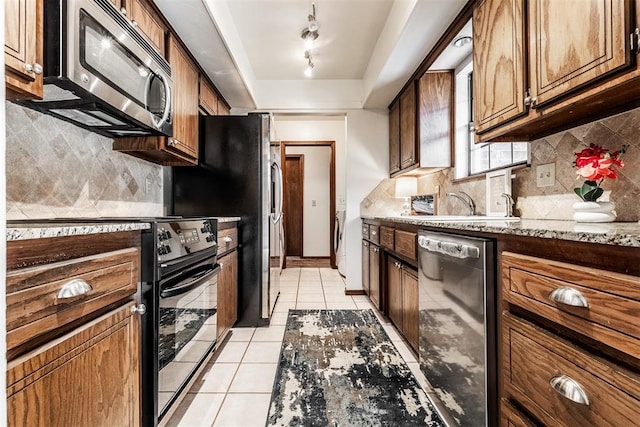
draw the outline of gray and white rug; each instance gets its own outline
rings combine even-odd
[[[444,426],[435,409],[371,310],[290,310],[285,333],[272,395],[267,426]]]

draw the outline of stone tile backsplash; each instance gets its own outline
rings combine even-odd
[[[525,218],[571,220],[573,212],[572,204],[579,200],[572,190],[583,181],[576,178],[576,169],[573,165],[574,153],[593,142],[614,151],[625,145],[629,146],[624,158],[625,167],[620,170],[618,179],[604,181],[605,194],[601,200],[615,201],[619,221],[640,221],[640,145],[640,108],[580,126],[536,140],[531,143],[531,167],[524,167],[513,170],[512,193],[516,201],[516,215]],[[466,192],[472,196],[479,214],[485,213],[485,176],[453,182],[453,167],[421,177],[418,181],[419,194],[436,194],[435,188],[439,185],[439,196],[437,200],[438,214],[467,214],[464,205],[456,199],[444,196],[446,192]],[[367,216],[397,215],[401,210],[393,193],[393,180],[386,179],[361,202],[361,214]],[[555,162],[556,180],[553,186],[537,187],[535,177],[536,166]]]
[[[159,216],[163,214],[162,167],[112,150],[112,140],[55,118],[6,101],[6,195],[7,219],[24,219],[66,217],[131,216]]]

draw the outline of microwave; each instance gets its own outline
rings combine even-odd
[[[170,64],[138,33],[136,29],[109,0],[46,0],[44,4],[44,60],[43,69],[44,95],[42,100],[18,101],[23,105],[54,116],[92,131],[112,138],[134,136],[159,135],[172,136],[171,103],[172,85]]]

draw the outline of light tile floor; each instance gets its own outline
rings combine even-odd
[[[281,278],[281,292],[268,328],[233,328],[228,337],[168,422],[169,427],[264,427],[267,417],[272,388],[289,309],[364,309],[373,308],[367,296],[345,296],[345,282],[336,270],[325,268],[291,268],[283,271]],[[424,389],[429,390],[428,384],[420,371],[418,361],[394,327],[374,309],[383,327]]]

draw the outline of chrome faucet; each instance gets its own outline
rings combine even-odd
[[[475,205],[471,197],[466,193],[461,191],[458,195],[458,193],[450,192],[445,193],[446,195],[447,196],[454,197],[460,200],[465,203],[465,204],[469,210],[469,215],[473,216],[474,214],[475,216]]]
[[[515,202],[511,195],[510,195],[506,193],[502,193],[501,196],[505,198],[505,209],[506,217],[513,217],[513,210]]]

